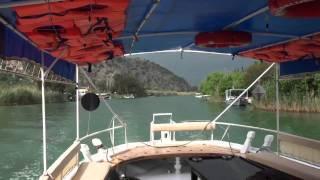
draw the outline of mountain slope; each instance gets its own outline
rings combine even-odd
[[[95,75],[94,79],[96,84],[102,86],[106,86],[106,90],[111,88],[114,82],[114,78],[117,74],[125,76],[130,76],[137,80],[143,85],[145,89],[152,90],[160,90],[183,91],[188,91],[192,88],[190,86],[183,78],[179,77],[170,71],[153,62],[136,57],[131,58],[125,57],[127,58],[116,58],[97,65],[94,65],[92,69]]]

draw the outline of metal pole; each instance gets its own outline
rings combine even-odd
[[[276,83],[275,81],[276,85],[276,122],[277,138],[277,154],[279,154],[279,133],[280,129],[278,128],[280,128],[279,119],[280,117],[279,116],[280,110],[279,112],[280,107],[279,98],[279,64],[277,64],[276,67]]]
[[[113,119],[112,122],[112,143],[113,147],[115,143],[115,131],[114,126],[115,128],[115,119]]]
[[[232,23],[228,25],[223,28],[225,31],[225,29],[229,29],[233,28],[246,21],[251,19],[256,16],[266,12],[270,9],[268,8],[270,7],[266,6],[253,12]]]
[[[125,143],[127,148],[128,148],[128,144],[127,133],[127,126],[125,123],[124,129]]]
[[[76,67],[76,140],[79,140],[79,68],[77,64]]]
[[[46,142],[46,121],[45,104],[45,76],[43,64],[44,64],[44,54],[45,53],[41,52],[41,64],[42,64],[40,68],[41,74],[42,93],[42,119],[43,139],[43,174],[45,174],[47,169],[47,159]]]
[[[154,2],[152,6],[149,10],[145,17],[144,17],[142,22],[140,24],[138,28],[134,34],[134,36],[132,40],[132,43],[131,44],[129,53],[131,53],[133,49],[134,45],[136,41],[136,38],[138,38],[139,33],[144,25],[150,17],[159,4],[160,2],[160,0],[154,0]]]

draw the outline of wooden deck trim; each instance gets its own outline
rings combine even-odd
[[[151,131],[155,132],[158,131],[173,131],[171,132],[180,131],[194,131],[207,130],[211,130],[215,129],[215,125],[211,123],[208,124],[208,122],[185,122],[181,123],[169,123],[155,124],[151,124],[151,128],[150,126]]]
[[[114,166],[121,164],[139,160],[159,158],[174,157],[180,156],[179,157],[199,155],[205,156],[220,155],[227,155],[238,154],[240,150],[233,149],[232,153],[229,148],[218,147],[214,145],[206,143],[201,144],[190,144],[183,146],[171,146],[155,147],[144,145],[133,148],[113,155],[111,163],[113,167]]]
[[[51,165],[47,171],[47,173],[50,175],[43,175],[39,178],[44,180],[46,179],[50,179],[61,180],[70,170],[78,165],[79,160],[80,144],[79,142],[75,142]]]
[[[107,175],[109,171],[111,166],[110,163],[106,162],[85,162],[87,163],[82,163],[77,171],[76,175],[71,179],[73,180],[104,180]]]

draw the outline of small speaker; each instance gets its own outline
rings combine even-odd
[[[100,101],[99,97],[96,94],[92,93],[87,93],[82,97],[81,102],[82,106],[85,110],[89,111],[93,111],[97,109],[99,107]]]

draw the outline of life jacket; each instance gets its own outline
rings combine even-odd
[[[263,60],[271,62],[281,62],[295,60],[311,58],[320,58],[320,35],[315,35],[311,37],[308,37],[308,39],[301,39],[281,44],[270,47],[259,49],[242,53],[239,54],[246,57],[248,57]]]
[[[40,48],[50,52],[53,56],[62,58],[78,64],[84,64],[103,61],[116,56],[120,56],[124,54],[123,47],[119,42],[114,42],[114,38],[119,37],[125,28],[126,18],[126,11],[129,4],[129,0],[66,0],[62,2],[53,2],[36,5],[22,6],[14,8],[17,15],[17,28],[23,33]]]
[[[14,9],[19,17],[28,17],[37,16],[37,17],[46,15],[50,14],[55,15],[62,16],[71,11],[81,11],[85,12],[104,9],[111,8],[115,11],[123,12],[127,9],[129,4],[129,0],[75,0],[63,0],[65,1],[57,2],[53,2],[37,5],[19,6],[14,8]]]
[[[320,1],[318,0],[269,0],[269,8],[272,15],[279,16],[295,18],[313,18],[320,17]]]

